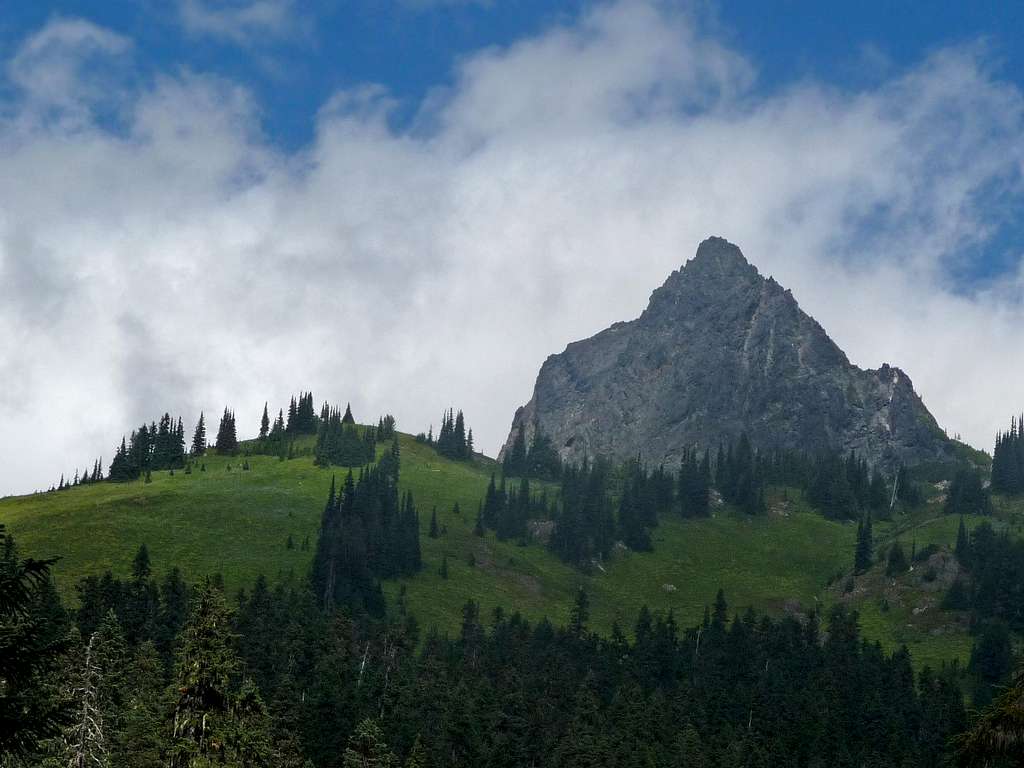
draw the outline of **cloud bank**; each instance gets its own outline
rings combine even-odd
[[[462,61],[450,85],[431,94],[410,127],[391,128],[389,94],[371,85],[335,95],[320,111],[312,143],[288,154],[261,138],[258,107],[239,85],[194,73],[169,73],[146,87],[98,88],[88,58],[123,59],[131,43],[84,21],[56,20],[25,42],[4,70],[16,96],[0,104],[0,371],[0,493],[31,491],[101,454],[108,460],[123,431],[168,409],[193,424],[201,409],[214,418],[226,404],[236,409],[242,435],[255,433],[264,401],[279,408],[293,391],[312,388],[317,401],[351,402],[358,419],[392,411],[405,431],[425,430],[449,404],[465,409],[480,448],[494,454],[546,355],[642,310],[651,291],[711,233],[732,239],[760,269],[785,284],[859,365],[899,364],[944,426],[983,448],[1021,405],[1024,269],[967,290],[954,278],[1020,206],[1024,171],[1024,95],[994,74],[980,46],[944,50],[868,90],[842,91],[810,80],[767,94],[757,90],[757,64],[715,39],[684,13],[656,3],[619,2],[503,49],[487,49]]]

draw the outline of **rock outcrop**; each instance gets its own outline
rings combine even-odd
[[[685,448],[713,448],[737,439],[744,430],[757,449],[853,450],[887,472],[901,462],[952,461],[952,445],[924,405],[904,371],[887,365],[873,371],[856,368],[814,319],[801,310],[791,293],[769,277],[765,278],[745,258],[738,247],[719,237],[701,242],[695,257],[652,294],[648,307],[636,321],[618,323],[588,339],[570,344],[563,353],[547,358],[540,371],[531,400],[516,412],[505,450],[509,449],[521,423],[530,438],[537,427],[551,439],[563,460],[574,462],[602,455],[617,462],[640,454],[647,462],[673,464]]]

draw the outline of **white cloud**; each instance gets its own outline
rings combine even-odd
[[[540,362],[568,342],[640,313],[650,293],[712,233],[733,239],[760,268],[788,286],[860,366],[895,363],[905,368],[941,423],[984,447],[1014,411],[1024,368],[1018,338],[1024,323],[1024,270],[977,293],[958,291],[949,276],[967,251],[990,236],[1008,199],[1020,202],[1024,146],[1024,96],[995,77],[977,47],[943,51],[870,90],[846,92],[807,82],[768,97],[757,94],[755,65],[704,34],[687,16],[654,3],[626,2],[599,8],[578,21],[504,49],[485,50],[464,60],[450,89],[431,95],[409,132],[388,128],[388,95],[371,86],[336,95],[321,111],[314,140],[299,153],[285,154],[261,140],[255,104],[235,85],[194,74],[162,78],[147,90],[125,94],[124,129],[115,136],[94,121],[26,133],[20,101],[0,128],[0,376],[1,492],[47,486],[71,466],[110,452],[124,430],[167,409],[193,420],[233,405],[243,433],[255,432],[264,400],[281,406],[299,388],[352,406],[366,420],[391,410],[405,431],[424,429],[450,404],[465,408],[481,449],[496,452],[516,406],[528,400]],[[76,70],[72,94],[89,77]]]
[[[91,108],[112,101],[108,77],[110,66],[123,58],[132,48],[131,40],[82,19],[55,18],[24,42],[6,66],[7,79],[21,94],[22,118],[34,124],[41,120],[59,120],[67,130],[88,117]],[[91,77],[83,76],[88,69]]]
[[[293,37],[302,27],[294,0],[179,0],[179,12],[181,21],[186,31],[194,36],[217,38],[241,45],[257,44]]]

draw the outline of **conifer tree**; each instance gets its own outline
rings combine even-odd
[[[75,702],[75,718],[67,738],[67,763],[70,768],[87,768],[87,766],[109,766],[106,731],[103,708],[101,704],[101,688],[104,683],[102,670],[96,656],[98,633],[93,633],[86,647],[83,664],[77,681],[72,691],[72,696]]]
[[[417,734],[404,764],[404,768],[427,768],[427,753],[419,734]]]
[[[438,538],[439,532],[435,505],[432,509],[428,536],[433,539]]]
[[[969,565],[970,547],[969,539],[962,514],[959,522],[954,554],[961,565],[966,567]]]
[[[511,450],[506,453],[503,460],[503,474],[507,476],[525,476],[527,468],[527,448],[525,432],[525,425],[520,421],[513,443]]]
[[[342,420],[342,424],[355,424],[355,420],[352,413],[350,403],[347,403],[345,411]]]
[[[225,407],[224,413],[221,419],[215,446],[219,455],[233,455],[237,452],[238,444],[234,413]]]
[[[261,419],[260,431],[258,436],[260,440],[266,440],[270,433],[270,422],[268,410],[268,404],[266,401]]]
[[[266,765],[268,738],[264,732],[267,726],[265,719],[260,713],[261,704],[250,685],[236,693],[231,684],[241,665],[234,650],[234,639],[230,624],[230,612],[220,589],[209,580],[196,592],[189,618],[182,632],[175,671],[175,686],[179,694],[174,709],[168,756],[170,768],[191,768],[222,763],[258,766]]]
[[[483,516],[483,506],[482,502],[478,505],[478,509],[473,532],[476,537],[483,537],[485,534],[485,530]]]
[[[869,512],[861,518],[858,524],[857,538],[856,543],[854,569],[856,573],[860,573],[868,569],[872,564],[873,543],[871,517]]]
[[[388,747],[383,733],[374,720],[366,719],[359,724],[350,738],[348,746],[344,753],[342,762],[343,768],[396,768],[398,762]]]

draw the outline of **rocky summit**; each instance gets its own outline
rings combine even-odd
[[[734,244],[714,236],[701,243],[695,256],[653,293],[647,308],[637,320],[616,324],[590,338],[570,344],[563,353],[550,356],[541,367],[531,400],[517,411],[503,452],[509,449],[521,424],[529,440],[537,429],[550,438],[564,461],[575,462],[600,456],[617,461],[641,455],[646,462],[672,464],[688,448],[712,448],[735,441],[744,431],[759,450],[782,449],[854,451],[888,473],[898,465],[953,460],[953,447],[923,403],[905,372],[887,364],[874,371],[855,367],[813,318],[802,311],[789,290],[761,275]]]

